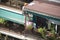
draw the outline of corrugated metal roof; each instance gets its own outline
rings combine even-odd
[[[47,14],[52,16],[59,17],[60,19],[60,5],[57,3],[51,3],[43,2],[33,1],[35,2],[31,2],[35,4],[31,5],[27,5],[25,8],[29,9],[33,11],[33,10],[39,12],[43,12],[41,13]],[[59,5],[54,5],[57,4]]]

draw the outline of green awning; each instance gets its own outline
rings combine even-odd
[[[0,8],[0,17],[1,17],[7,20],[15,22],[20,24],[24,24],[25,20],[25,19],[24,15],[13,12],[3,9]]]

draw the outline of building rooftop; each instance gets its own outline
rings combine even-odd
[[[31,2],[34,4],[30,5],[30,4],[25,7],[25,8],[29,9],[33,11],[37,11],[38,12],[43,13],[57,17],[59,17],[60,19],[60,4],[59,3],[49,2],[36,1]]]

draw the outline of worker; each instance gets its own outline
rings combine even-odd
[[[30,20],[26,22],[26,29],[30,30],[34,27],[32,25],[32,21]]]

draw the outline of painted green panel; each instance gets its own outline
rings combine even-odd
[[[13,12],[3,9],[0,9],[0,17],[2,17],[6,19],[7,20],[8,20],[18,23],[24,24],[24,22],[25,18],[24,15]]]

